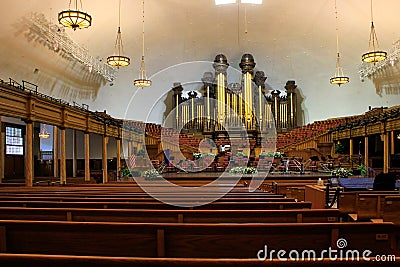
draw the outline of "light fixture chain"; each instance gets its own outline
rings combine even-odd
[[[349,78],[346,76],[344,76],[343,70],[341,66],[340,59],[339,39],[339,28],[338,15],[337,0],[334,1],[335,14],[336,34],[336,46],[337,50],[336,65],[336,70],[335,75],[334,77],[330,79],[330,83],[333,84],[340,86],[349,82]]]
[[[371,14],[371,21],[373,24],[374,19],[373,18],[373,0],[371,0],[371,6],[370,4]]]
[[[237,3],[237,35],[238,47],[240,47],[240,5],[238,1]]]
[[[119,0],[119,11],[118,15],[119,19],[118,21],[118,25],[120,28],[121,20],[121,0]]]
[[[145,50],[145,1],[143,0],[142,3],[142,60],[144,60]]]
[[[338,26],[338,17],[337,4],[337,0],[335,0],[335,9],[336,25],[336,35],[337,51],[338,56],[340,52],[339,49],[339,35],[338,31],[339,33]]]

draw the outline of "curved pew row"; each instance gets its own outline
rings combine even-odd
[[[315,209],[289,210],[132,210],[110,209],[90,209],[68,208],[7,208],[0,207],[0,220],[22,220],[45,221],[65,221],[98,222],[121,222],[144,223],[301,223],[306,222],[310,223],[335,222],[339,222],[339,210],[335,209],[323,209],[319,210]]]
[[[201,195],[195,196],[191,195],[183,196],[177,196],[173,195],[169,196],[157,194],[157,198],[165,202],[178,203],[197,203],[204,202],[204,203],[213,201],[220,202],[257,202],[261,203],[268,202],[295,202],[295,199],[291,198],[275,197],[242,197],[238,198],[234,197],[224,197],[218,198],[218,195]],[[48,195],[50,196],[42,196],[38,197],[30,196],[21,197],[13,196],[0,196],[0,202],[7,201],[42,201],[65,202],[125,202],[136,203],[158,201],[150,196],[142,196],[133,198],[131,197],[118,198],[110,197],[91,197],[93,198],[85,197],[60,197],[54,196]]]
[[[359,260],[333,261],[329,258],[325,258],[317,261],[282,261],[278,259],[263,261],[251,259],[201,259],[179,258],[142,258],[120,257],[80,256],[52,255],[26,254],[6,254],[0,254],[0,260],[5,266],[22,267],[26,267],[28,262],[30,267],[52,267],[56,266],[71,267],[81,266],[90,267],[108,267],[112,266],[125,267],[153,267],[157,266],[170,267],[208,267],[212,266],[223,267],[229,267],[233,266],[238,267],[266,267],[270,266],[277,267],[293,267],[302,266],[306,267],[347,266],[359,266],[361,265],[365,267],[376,266],[375,257]],[[399,257],[384,261],[379,262],[379,266],[390,267],[398,267]]]
[[[65,222],[5,220],[0,220],[0,253],[25,254],[47,254],[62,255],[144,257],[227,258],[243,258],[256,259],[259,251],[264,250],[266,245],[268,249],[294,251],[312,250],[320,256],[323,250],[337,249],[337,241],[341,238],[345,239],[347,243],[346,250],[371,251],[368,256],[395,254],[399,253],[395,239],[395,226],[391,223],[309,223],[287,224],[168,224],[158,223],[110,223],[88,222]]]
[[[153,201],[149,202],[87,202],[83,201],[77,202],[42,201],[41,201],[18,200],[20,201],[0,201],[0,207],[20,207],[65,208],[80,208],[103,209],[175,209],[173,210],[185,208],[190,205],[190,209],[201,210],[207,209],[208,210],[269,210],[276,209],[274,210],[295,209],[310,209],[313,203],[309,202],[214,202],[204,205],[202,203],[194,202],[179,202],[180,206],[175,206],[160,202]],[[202,206],[197,206],[191,207],[191,205],[195,205],[197,204]]]

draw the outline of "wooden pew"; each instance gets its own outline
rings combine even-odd
[[[335,209],[309,210],[305,209],[299,210],[132,210],[110,209],[49,208],[6,208],[0,207],[0,220],[23,220],[46,221],[51,221],[112,222],[153,223],[300,223],[305,222],[310,223],[335,222],[339,222],[339,210]]]
[[[6,196],[7,197],[0,196],[0,201],[45,201],[68,202],[133,202],[137,203],[144,202],[149,202],[154,201],[154,198],[148,195],[139,197],[123,197],[125,198],[117,197],[73,197],[55,196],[50,195],[46,196],[24,196],[26,197]],[[181,203],[206,201],[231,202],[295,202],[295,199],[291,198],[261,197],[238,197],[240,198],[232,197],[222,197],[218,199],[216,195],[197,195],[199,196],[189,195],[185,196],[179,195],[173,195],[169,196],[163,196],[162,199],[164,201],[170,201],[176,203]],[[157,197],[161,198],[161,195],[157,195]]]
[[[341,212],[344,213],[356,213],[357,211],[359,196],[361,194],[366,195],[364,194],[382,195],[386,196],[387,195],[395,195],[400,193],[397,191],[351,191],[349,192],[341,192],[339,198],[339,203],[338,207]]]
[[[184,208],[185,203],[179,202],[180,206],[175,206],[156,201],[146,202],[111,202],[107,201],[103,202],[87,202],[89,201],[73,202],[45,201],[23,200],[15,201],[9,200],[11,201],[0,201],[0,207],[20,207],[65,208],[80,208],[103,209],[180,209]],[[209,209],[224,210],[222,209],[231,210],[269,210],[276,209],[274,210],[295,209],[310,209],[312,204],[311,202],[213,202],[208,204],[199,206],[189,207],[192,209],[200,210]],[[195,204],[199,202],[186,202],[186,206],[190,204]]]
[[[400,226],[400,196],[386,196],[384,201],[383,210],[383,221],[392,222],[398,226]]]
[[[25,254],[42,254],[88,256],[133,257],[188,258],[216,258],[257,259],[258,252],[267,246],[271,250],[296,250],[301,252],[305,250],[314,250],[319,256],[324,249],[337,249],[337,239],[344,238],[347,242],[346,250],[372,251],[371,256],[398,253],[394,239],[395,226],[391,223],[314,223],[280,224],[209,224],[113,223],[85,222],[66,222],[2,220],[0,226],[0,253]],[[275,253],[272,258],[277,257]]]
[[[348,214],[354,220],[382,219],[383,206],[386,197],[391,196],[399,195],[399,191],[359,191],[357,192],[342,192],[339,197],[339,205],[338,205],[340,212],[344,214]]]
[[[88,267],[107,267],[111,266],[126,267],[153,267],[157,266],[170,267],[208,267],[212,266],[223,267],[229,267],[233,266],[238,267],[263,267],[267,266],[280,267],[292,267],[303,266],[307,267],[346,266],[359,266],[361,265],[365,267],[376,266],[375,258],[368,258],[368,261],[362,260],[333,261],[328,258],[316,261],[282,261],[278,259],[263,261],[256,259],[203,259],[181,258],[133,258],[129,257],[79,256],[57,255],[21,254],[13,254],[5,253],[0,255],[0,262],[5,266],[22,267],[26,267],[28,262],[30,267],[52,267],[56,266],[71,267],[83,266]],[[400,257],[392,258],[389,260],[379,262],[379,266],[390,267],[397,267]]]

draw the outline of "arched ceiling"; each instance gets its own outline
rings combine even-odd
[[[264,0],[262,5],[232,5],[215,6],[214,0],[146,0],[146,68],[148,76],[153,76],[171,66],[185,62],[212,61],[217,54],[222,53],[226,55],[231,66],[237,69],[241,56],[245,53],[252,53],[257,64],[255,69],[264,71],[267,77],[268,88],[282,90],[287,80],[295,80],[304,98],[303,105],[307,122],[328,118],[363,113],[370,106],[392,106],[400,103],[399,89],[377,93],[374,83],[368,79],[361,83],[358,71],[362,53],[367,53],[370,27],[370,0],[337,0],[339,13],[340,48],[344,73],[350,77],[350,83],[340,87],[329,85],[329,79],[335,74],[336,54],[336,42],[334,0]],[[57,23],[57,12],[68,8],[68,0],[15,0],[2,2],[0,33],[0,79],[28,80],[36,83],[43,92],[72,101],[89,104],[91,110],[106,110],[112,116],[123,118],[132,94],[137,98],[132,101],[139,109],[131,118],[145,120],[145,114],[141,112],[141,106],[151,105],[159,91],[171,87],[173,82],[184,81],[184,77],[177,75],[163,84],[156,83],[150,88],[142,90],[134,87],[133,82],[139,75],[141,52],[141,19],[141,0],[122,0],[121,25],[125,54],[131,58],[131,65],[118,70],[117,77],[112,83],[98,80],[83,70],[76,72],[76,66],[67,66],[60,56],[27,36],[26,28],[30,25],[21,25],[21,19],[30,17],[32,13],[43,14],[47,20]],[[69,29],[64,30],[71,39],[88,50],[91,55],[103,61],[113,53],[118,23],[118,0],[82,0],[83,7],[93,18],[93,25],[87,29],[73,31]],[[398,13],[400,2],[396,0],[374,0],[374,20],[381,50],[389,50],[400,37],[400,17]],[[201,79],[203,72],[199,67],[199,73],[191,74]],[[396,78],[392,83],[400,84]]]

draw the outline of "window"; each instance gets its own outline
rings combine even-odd
[[[22,130],[21,128],[9,127],[7,125],[6,130],[6,154],[9,155],[24,155],[24,150],[23,141]]]

